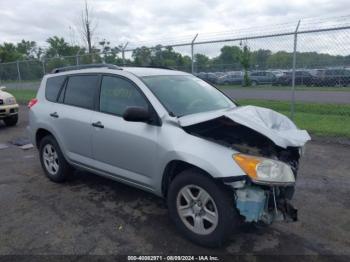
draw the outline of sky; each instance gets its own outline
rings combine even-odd
[[[350,12],[344,13],[350,6],[350,0],[293,0],[289,1],[263,0],[248,0],[244,1],[230,0],[177,0],[173,1],[149,0],[88,0],[96,26],[94,37],[94,44],[106,38],[114,46],[128,42],[130,47],[145,42],[145,43],[168,42],[172,43],[190,40],[196,33],[200,33],[198,40],[209,39],[226,35],[237,31],[249,34],[253,32],[262,32],[272,30],[282,30],[293,29],[299,19],[305,18],[305,26],[314,26],[323,19],[327,17],[326,23],[339,22],[340,17],[349,16]],[[82,39],[80,31],[81,25],[81,16],[84,0],[0,0],[0,42],[17,42],[23,39],[36,41],[40,45],[45,46],[46,39],[54,35],[63,36],[69,43],[82,44]]]

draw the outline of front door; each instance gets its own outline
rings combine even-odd
[[[147,100],[135,84],[127,79],[116,76],[106,76],[102,76],[100,95],[99,111],[93,114],[92,121],[94,127],[92,143],[93,155],[98,164],[98,167],[104,171],[126,180],[147,186],[152,184],[152,174],[154,174],[157,156],[157,136],[160,127],[158,126],[141,122],[129,122],[124,120],[122,116],[126,109],[131,106],[136,106],[148,108],[149,104]]]

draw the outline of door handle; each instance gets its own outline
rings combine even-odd
[[[58,116],[57,112],[53,112],[55,113],[51,113],[50,116],[55,118],[59,118],[59,114]]]
[[[92,126],[99,128],[104,128],[104,125],[99,121],[97,122],[92,123]]]

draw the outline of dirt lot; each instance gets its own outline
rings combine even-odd
[[[318,141],[309,143],[301,167],[294,203],[299,210],[299,222],[286,224],[275,224],[269,227],[245,225],[234,235],[228,244],[220,249],[207,249],[194,245],[180,236],[168,217],[166,208],[162,200],[148,193],[84,172],[77,172],[71,180],[64,184],[54,184],[45,178],[40,166],[36,149],[24,151],[14,146],[0,151],[0,254],[167,254],[307,254],[350,255],[350,146],[326,142]],[[0,124],[0,144],[25,135],[25,128],[28,124],[26,108],[20,108],[21,121],[17,127],[7,128]]]

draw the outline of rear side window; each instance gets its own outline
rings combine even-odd
[[[132,83],[124,79],[117,77],[108,76],[104,76],[102,80],[101,88],[100,101],[100,111],[106,113],[112,114],[120,116],[124,113],[127,107],[136,106],[148,108],[148,104],[146,100]]]
[[[55,102],[57,101],[57,97],[62,86],[65,80],[66,76],[59,76],[55,77],[52,77],[47,79],[45,93],[46,98],[48,101]]]
[[[93,109],[98,87],[98,83],[99,77],[94,75],[81,75],[77,76],[69,76],[68,81],[66,88],[64,100],[64,103],[70,105],[84,108],[89,109]]]

